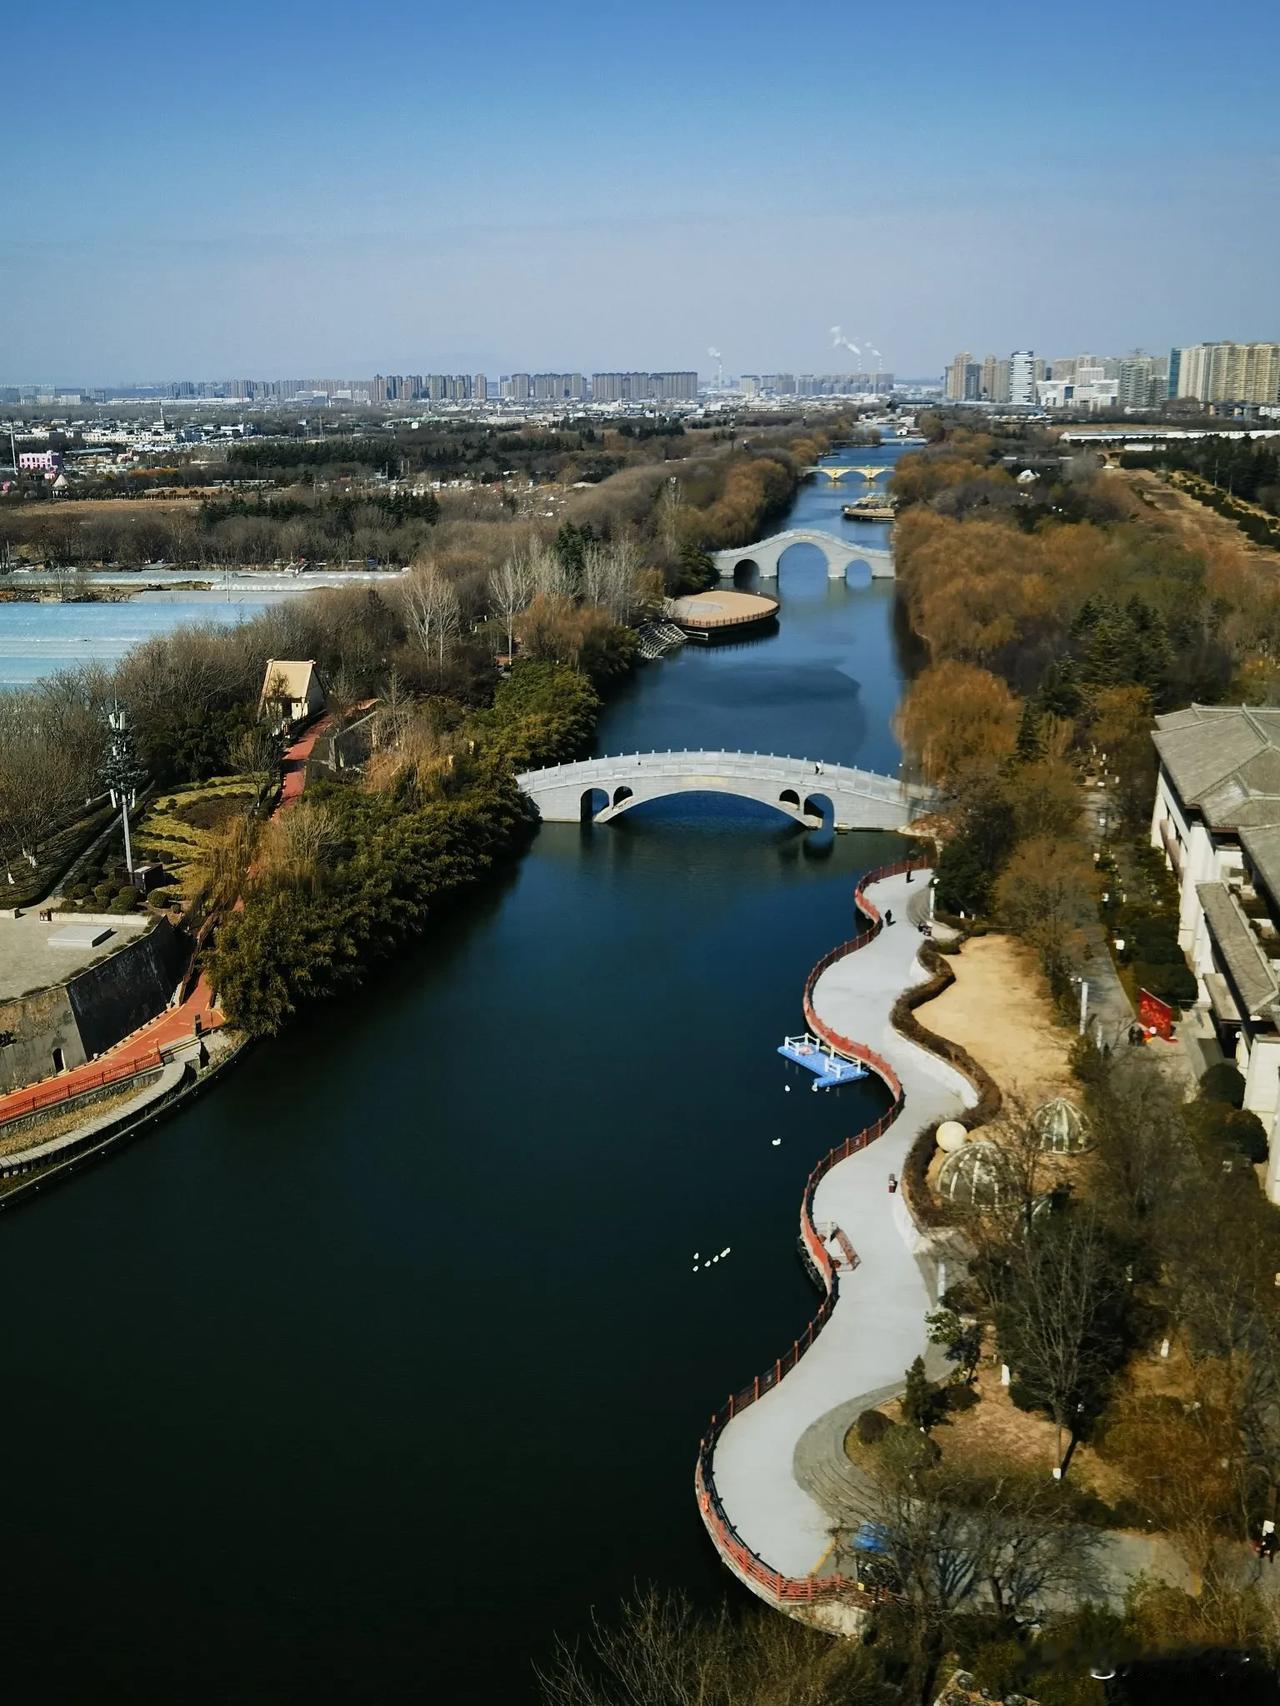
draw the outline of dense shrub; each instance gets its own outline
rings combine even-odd
[[[1189,1129],[1204,1142],[1234,1154],[1240,1154],[1253,1164],[1264,1162],[1268,1154],[1267,1131],[1258,1116],[1252,1112],[1231,1106],[1228,1102],[1208,1098],[1203,1094],[1186,1108],[1185,1116]]]
[[[405,788],[374,794],[336,786],[317,791],[335,815],[351,855],[309,884],[271,872],[248,888],[242,908],[224,921],[209,964],[230,1019],[255,1035],[277,1032],[304,1002],[359,983],[371,961],[384,955],[424,927],[429,910],[481,876],[529,830],[524,802],[509,773],[477,777],[461,795],[416,806]]]
[[[1172,1006],[1186,1006],[1195,1001],[1197,993],[1197,980],[1180,956],[1178,964],[1156,964],[1135,960],[1132,969],[1137,986]]]
[[[870,1447],[878,1445],[893,1429],[895,1425],[891,1419],[878,1410],[871,1409],[860,1412],[856,1424],[857,1437],[862,1445]]]
[[[1224,1103],[1235,1109],[1242,1108],[1246,1081],[1236,1065],[1224,1060],[1214,1064],[1201,1076],[1199,1088],[1200,1097],[1204,1100]]]
[[[959,1413],[974,1408],[981,1400],[980,1393],[972,1386],[965,1384],[961,1379],[957,1379],[942,1389],[942,1400],[947,1413]]]

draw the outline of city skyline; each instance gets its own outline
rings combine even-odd
[[[510,4],[471,20],[435,7],[387,6],[376,31],[352,32],[334,7],[229,2],[216,23],[143,3],[123,33],[100,8],[75,0],[60,14],[54,171],[36,142],[7,185],[0,282],[8,310],[0,367],[20,377],[103,385],[133,374],[411,370],[509,371],[514,367],[706,367],[713,346],[737,372],[761,362],[817,371],[838,322],[900,374],[937,373],[960,347],[1165,348],[1211,336],[1265,339],[1280,233],[1272,214],[1280,136],[1268,78],[1276,15],[1259,0],[1228,0],[1213,28],[1251,46],[1246,54],[1204,54],[1202,12],[1180,1],[1162,10],[1157,33],[1146,7],[1086,4],[1061,18],[998,3],[964,16],[934,0],[906,19],[879,13],[865,35],[820,30],[780,36],[774,10],[709,1],[689,10],[662,1],[639,16],[562,5],[534,32]],[[7,59],[19,87],[41,88],[49,49],[45,19],[27,10],[10,25]],[[448,69],[449,98],[403,74],[412,65]],[[1229,137],[1207,120],[1229,110]]]

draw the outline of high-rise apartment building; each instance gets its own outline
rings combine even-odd
[[[982,364],[975,363],[970,352],[961,352],[955,356],[946,369],[944,389],[944,396],[947,401],[960,402],[977,400],[981,386]]]
[[[510,375],[509,383],[510,387],[509,396],[514,401],[529,401],[532,394],[532,382],[530,373],[524,372]]]
[[[662,401],[696,401],[698,394],[698,377],[695,370],[678,371],[672,370],[650,374],[649,378],[652,384],[651,395]]]
[[[472,375],[472,399],[483,404],[487,399],[487,378],[482,372]]]
[[[1010,363],[1008,359],[987,355],[981,365],[979,395],[981,399],[996,404],[1008,404],[1010,383]]]
[[[1207,402],[1231,402],[1256,405],[1280,403],[1280,343],[1264,342],[1245,344],[1224,341],[1184,347],[1170,353],[1170,395]]]
[[[1157,363],[1153,357],[1136,353],[1120,360],[1116,401],[1120,407],[1147,411],[1157,404],[1162,383],[1157,371]]]
[[[698,393],[698,377],[695,371],[673,371],[655,372],[605,372],[592,374],[591,395],[595,402],[650,401],[696,401]]]
[[[1038,377],[1043,378],[1043,363],[1037,364],[1033,351],[1014,351],[1010,358],[1009,389],[1009,404],[1018,406],[1034,404],[1037,400],[1036,386]],[[1037,375],[1037,365],[1041,370]]]
[[[540,373],[532,376],[534,400],[557,401],[584,400],[586,393],[585,379],[582,373]]]

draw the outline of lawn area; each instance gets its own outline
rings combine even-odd
[[[112,816],[112,808],[106,803],[70,821],[41,847],[37,865],[33,867],[24,860],[15,861],[9,872],[13,882],[0,884],[1,906],[26,908],[43,900],[90,843],[105,828]]]
[[[929,1437],[940,1454],[939,1465],[984,1476],[1021,1471],[1050,1483],[1057,1460],[1058,1430],[1043,1414],[1020,1410],[1001,1381],[999,1364],[988,1339],[972,1388],[943,1388],[950,1394],[968,1391],[963,1408],[948,1409]],[[1073,1452],[1061,1489],[1076,1520],[1110,1528],[1146,1528],[1132,1485],[1116,1463],[1107,1461],[1092,1444],[1081,1441]],[[1136,1395],[1175,1394],[1179,1370],[1174,1363],[1154,1364],[1146,1358],[1135,1360],[1123,1378],[1117,1399],[1126,1391]],[[875,1470],[879,1446],[862,1443],[855,1424],[846,1435],[845,1452],[852,1462],[871,1474]],[[877,1408],[894,1424],[904,1424],[899,1401],[890,1399]]]
[[[256,784],[245,776],[228,776],[156,793],[133,837],[137,859],[162,863],[174,882],[158,893],[179,899],[184,911],[190,906],[200,886],[210,846],[227,823],[246,814],[258,797]]]

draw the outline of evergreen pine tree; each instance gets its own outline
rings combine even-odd
[[[907,1370],[906,1385],[900,1404],[904,1420],[910,1425],[927,1434],[938,1418],[938,1401],[936,1392],[926,1373],[923,1358],[918,1355]]]
[[[1029,699],[1023,705],[1017,733],[1015,749],[1018,759],[1026,764],[1042,758],[1044,749],[1041,731],[1041,717],[1033,700]]]

